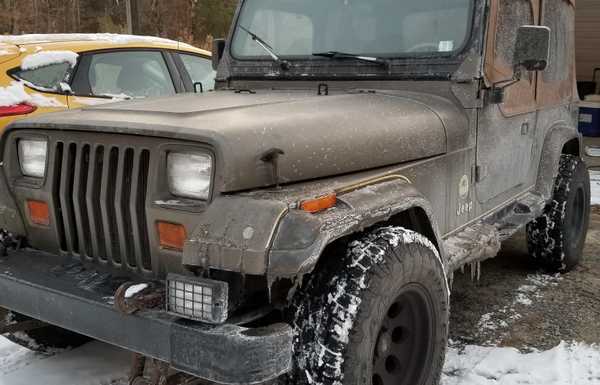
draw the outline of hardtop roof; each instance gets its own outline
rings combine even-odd
[[[66,33],[64,34],[35,34],[13,35],[0,35],[0,42],[17,45],[36,44],[44,43],[65,42],[90,41],[97,41],[119,43],[125,44],[138,42],[172,44],[178,44],[178,42],[170,39],[148,36],[127,35],[123,34],[100,33],[94,34]]]
[[[51,44],[63,44],[67,45],[81,43],[88,43],[93,45],[100,44],[119,46],[139,46],[144,47],[153,46],[180,50],[189,51],[194,51],[206,55],[210,55],[210,52],[198,48],[186,43],[179,42],[174,40],[158,37],[107,33],[87,34],[74,33],[72,34],[35,34],[13,35],[0,35],[0,45],[8,45],[25,46]]]

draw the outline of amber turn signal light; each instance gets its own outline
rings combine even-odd
[[[185,228],[183,225],[166,222],[157,222],[157,228],[159,237],[159,241],[161,248],[178,251],[183,251],[184,243],[187,238],[187,233]]]
[[[301,209],[307,212],[312,213],[317,213],[328,209],[335,206],[337,202],[337,195],[334,193],[332,193],[327,195],[314,199],[303,201],[300,205]]]
[[[45,226],[50,226],[50,220],[49,207],[46,202],[32,200],[28,200],[27,205],[30,219],[33,224]]]

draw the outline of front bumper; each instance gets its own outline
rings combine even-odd
[[[121,314],[112,304],[112,294],[124,279],[115,277],[112,273],[87,269],[73,259],[31,250],[10,251],[8,256],[0,259],[0,306],[31,317],[171,364],[173,368],[210,381],[225,384],[253,384],[267,382],[289,371],[292,360],[292,331],[289,325],[277,324],[262,328],[251,329],[229,324],[214,327],[182,320],[163,311],[145,311],[130,315]]]

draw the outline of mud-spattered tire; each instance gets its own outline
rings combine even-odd
[[[28,349],[43,354],[51,354],[59,350],[70,348],[75,348],[89,342],[90,338],[61,328],[49,325],[38,329],[10,334],[3,336],[11,341]],[[11,322],[25,321],[30,320],[30,318],[20,314],[9,312],[7,316]]]
[[[332,255],[325,257],[335,261],[320,268],[294,297],[291,316],[295,330],[294,349],[295,365],[290,383],[350,385],[361,384],[370,385],[438,385],[444,361],[448,335],[449,301],[449,287],[443,264],[435,247],[428,239],[415,232],[397,227],[379,228],[350,245],[346,255],[341,258]]]
[[[589,223],[590,201],[590,182],[589,173],[585,164],[581,158],[570,155],[563,155],[561,158],[559,172],[555,182],[552,200],[546,207],[543,215],[527,225],[527,233],[529,252],[532,259],[541,267],[553,272],[568,272],[575,268],[581,260]]]

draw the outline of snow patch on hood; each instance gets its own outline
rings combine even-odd
[[[25,91],[24,83],[22,82],[13,81],[8,87],[0,87],[0,107],[6,107],[25,103],[33,106],[40,107],[66,108],[67,106],[60,102],[59,100],[36,93],[30,94]]]
[[[106,93],[102,93],[104,94],[97,95],[99,96],[111,98],[111,100],[116,101],[122,101],[134,99],[143,99],[143,97],[141,97],[135,98],[131,96],[124,93],[116,94]]]
[[[21,69],[26,70],[33,70],[42,67],[55,64],[68,63],[71,67],[75,67],[79,56],[77,53],[70,51],[42,51],[27,56],[22,60]]]

